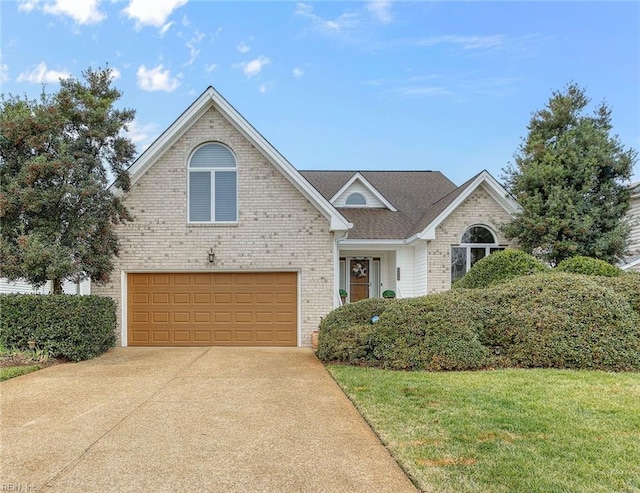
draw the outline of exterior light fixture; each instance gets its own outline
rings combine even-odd
[[[209,263],[214,263],[215,259],[215,255],[212,248],[209,251],[208,255],[208,259]]]
[[[401,277],[400,272],[400,267],[397,267],[397,281],[400,281]]]

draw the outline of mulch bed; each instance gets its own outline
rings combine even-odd
[[[65,359],[49,358],[43,361],[39,361],[31,359],[24,354],[16,353],[14,354],[10,354],[0,355],[0,367],[30,366],[38,365],[43,368],[57,364],[69,362]]]

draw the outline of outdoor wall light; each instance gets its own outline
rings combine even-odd
[[[215,259],[215,255],[212,248],[209,251],[208,255],[208,259],[209,263],[214,263]]]
[[[397,281],[400,281],[401,276],[400,273],[400,267],[397,267]]]

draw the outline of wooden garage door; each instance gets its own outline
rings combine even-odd
[[[212,345],[247,346],[297,346],[297,274],[292,272],[278,273],[128,273],[128,345],[133,346],[208,346]]]

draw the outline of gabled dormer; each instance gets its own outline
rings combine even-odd
[[[335,207],[340,208],[377,208],[388,209],[394,212],[398,210],[358,171],[340,188],[330,200],[331,204]]]

